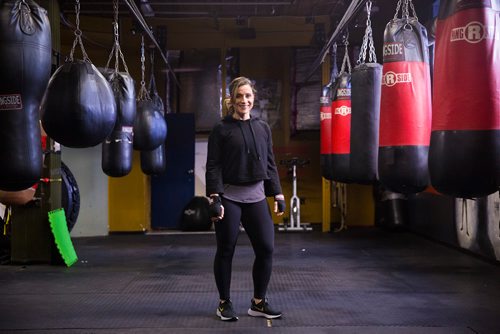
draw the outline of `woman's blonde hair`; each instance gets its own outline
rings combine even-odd
[[[226,96],[222,102],[222,109],[223,115],[232,114],[234,113],[234,109],[233,104],[238,88],[245,85],[249,85],[251,88],[254,95],[257,93],[254,83],[248,78],[244,77],[238,77],[233,79],[229,85],[229,90],[230,96]]]

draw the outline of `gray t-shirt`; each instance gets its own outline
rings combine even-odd
[[[236,202],[245,203],[254,203],[259,202],[266,198],[264,188],[264,180],[256,182],[243,185],[238,185],[224,184],[224,193],[221,195],[225,198]]]

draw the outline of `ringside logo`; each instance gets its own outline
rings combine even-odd
[[[349,88],[339,88],[341,89],[337,89],[337,96],[340,97],[350,97],[351,95],[351,89]]]
[[[332,114],[331,113],[321,112],[320,115],[320,119],[321,121],[326,120],[328,120],[332,118]]]
[[[20,94],[10,94],[6,95],[0,95],[0,110],[17,110],[22,109],[23,106],[21,96]]]
[[[335,108],[335,114],[338,115],[342,116],[346,116],[350,114],[351,114],[351,108],[346,106],[340,106],[342,107]]]
[[[455,28],[451,30],[450,41],[452,42],[461,41],[465,41],[473,44],[478,43],[484,39],[493,37],[494,27],[485,27],[481,22],[475,21],[470,21],[466,26],[460,27]]]
[[[387,71],[383,76],[382,81],[382,85],[387,85],[385,86],[391,87],[397,84],[402,83],[408,83],[412,82],[412,78],[411,73],[396,73],[391,71]]]

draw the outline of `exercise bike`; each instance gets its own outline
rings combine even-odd
[[[297,166],[301,167],[310,163],[310,160],[301,160],[295,157],[288,160],[281,160],[279,164],[287,166],[287,167],[292,170],[292,186],[293,184],[292,196],[290,199],[290,215],[289,224],[284,223],[279,224],[278,231],[312,231],[312,227],[306,223],[301,225],[300,218],[300,199],[297,195],[297,175],[296,170]]]

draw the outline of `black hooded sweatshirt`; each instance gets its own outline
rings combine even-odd
[[[282,193],[281,187],[272,149],[272,135],[268,124],[264,121],[254,117],[244,121],[235,119],[230,114],[214,127],[209,136],[206,169],[206,194],[222,194],[224,190],[224,184],[241,185],[264,180],[265,196],[273,196]]]

